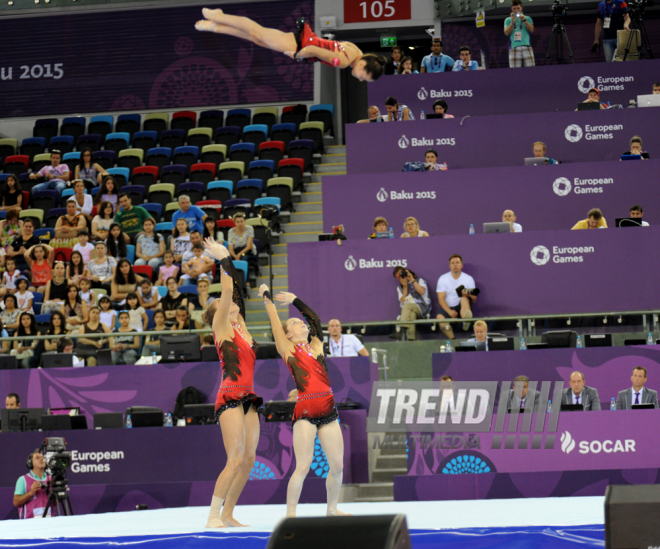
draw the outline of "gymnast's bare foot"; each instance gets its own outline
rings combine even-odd
[[[224,526],[229,527],[249,527],[249,525],[242,524],[232,517],[222,517],[221,519],[224,524]]]
[[[218,517],[209,518],[205,527],[206,528],[222,528],[226,527],[222,519],[218,516]]]
[[[327,512],[327,516],[353,516],[352,514],[341,511],[337,509],[333,509],[335,510],[328,510]]]
[[[205,19],[214,21],[218,23],[222,23],[222,17],[224,13],[222,9],[215,9],[203,8],[202,12]]]

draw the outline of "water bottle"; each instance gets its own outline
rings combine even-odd
[[[470,224],[469,233],[470,235],[474,235],[475,233],[474,225],[472,224]]]
[[[577,335],[577,337],[576,348],[582,349],[582,344],[581,335]]]
[[[526,345],[524,338],[525,337],[522,337],[520,343],[520,350],[522,351],[527,350]]]
[[[126,428],[132,428],[132,422],[130,414],[126,416]]]
[[[423,110],[422,110],[420,114],[420,120],[425,120],[425,114]]]
[[[394,237],[394,233],[392,227],[389,227],[389,238],[393,239]]]
[[[382,122],[382,117],[380,113],[380,111],[377,116],[377,122]]]
[[[157,364],[157,355],[155,351],[153,351],[152,356],[152,365]]]
[[[452,353],[452,348],[450,342],[451,341],[447,341],[446,348],[446,353]]]
[[[552,411],[552,404],[550,399],[548,400],[547,409],[547,413],[551,413]]]
[[[653,345],[654,343],[654,341],[652,333],[651,332],[648,334],[647,343],[649,345]]]
[[[163,413],[163,419],[162,426],[165,427],[167,426],[167,414],[165,413]]]
[[[612,411],[616,411],[616,404],[615,399],[613,396],[611,399],[610,410]]]
[[[169,412],[168,411],[166,418],[166,426],[169,427],[173,427],[173,421],[172,414]]]

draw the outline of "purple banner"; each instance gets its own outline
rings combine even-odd
[[[629,150],[630,138],[639,134],[644,140],[644,147],[654,159],[660,152],[652,138],[656,129],[659,109],[617,109],[602,111],[564,112],[470,117],[466,119],[419,120],[402,123],[360,124],[346,124],[347,162],[347,173],[401,172],[404,164],[410,161],[424,161],[425,150],[432,148],[438,152],[438,161],[447,163],[449,169],[524,165],[525,157],[532,157],[533,142],[540,141],[546,142],[548,156],[562,162],[590,162],[619,159],[622,153]]]
[[[640,204],[646,212],[644,219],[654,225],[660,223],[660,197],[657,192],[659,161],[640,162],[620,162],[586,163],[550,166],[464,169],[442,172],[369,174],[338,176],[324,187],[323,198],[324,231],[331,232],[334,225],[343,224],[345,234],[350,238],[362,238],[373,232],[373,219],[377,216],[384,216],[398,238],[404,231],[404,220],[409,216],[416,217],[422,229],[431,235],[466,234],[472,222],[477,233],[482,232],[482,223],[501,221],[503,210],[512,209],[524,231],[535,230],[569,229],[597,204],[612,227],[616,217],[628,217],[630,205]],[[538,202],[543,202],[550,215],[539,215]],[[469,208],[446,207],[447,204],[469,204]]]
[[[3,46],[0,53],[0,84],[3,94],[0,110],[0,118],[71,113],[125,111],[295,101],[313,100],[313,66],[299,63],[283,55],[230,36],[197,32],[193,24],[201,18],[202,5],[185,7],[150,8],[143,10],[112,10],[100,15],[95,12],[18,18],[3,27]],[[221,4],[226,13],[246,16],[268,27],[292,32],[297,16],[314,20],[314,3],[309,0],[295,0],[280,2]],[[88,29],[96,29],[85,40],[80,40]],[[25,36],[30,36],[29,47],[25,43]]]
[[[397,282],[393,277],[393,268],[402,264],[427,281],[433,304],[433,316],[438,308],[435,290],[438,278],[448,271],[448,257],[455,253],[462,255],[465,273],[471,275],[482,292],[473,308],[475,316],[502,316],[532,314],[553,314],[656,309],[660,306],[660,288],[650,283],[660,268],[660,256],[656,253],[660,242],[660,228],[616,229],[584,231],[537,231],[515,234],[463,235],[411,239],[349,240],[338,246],[333,242],[295,243],[288,248],[289,288],[312,306],[324,322],[334,317],[347,322],[394,320],[401,312],[396,295]],[[643,291],[624,291],[623,280],[626,288],[643,288]]]
[[[612,104],[622,104],[627,107],[631,99],[636,100],[638,95],[651,94],[656,72],[660,72],[660,60],[648,60],[643,63],[597,63],[568,65],[538,66],[529,70],[507,70],[455,72],[415,75],[411,77],[385,76],[368,87],[370,105],[376,105],[384,112],[385,99],[392,95],[401,104],[408,105],[417,120],[422,110],[427,114],[433,112],[433,103],[440,98],[448,104],[448,113],[458,118],[465,116],[566,111],[574,111],[578,102],[586,100],[588,89],[595,87],[601,91],[601,100]],[[525,90],[520,93],[512,101],[512,90]]]

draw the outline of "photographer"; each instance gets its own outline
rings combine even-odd
[[[601,30],[604,30],[603,45],[603,50],[606,62],[612,62],[618,45],[617,32],[622,29],[629,30],[631,20],[628,11],[628,7],[625,0],[603,0],[598,4],[594,43],[591,50],[594,54],[600,47],[599,42]]]
[[[35,450],[27,459],[26,464],[30,472],[20,477],[17,481],[13,500],[13,505],[19,508],[19,518],[23,519],[30,518],[41,517],[47,504],[48,498],[46,487],[46,483],[50,481],[50,476],[45,473],[46,464],[46,460],[44,456],[39,450]],[[50,517],[50,509],[48,515]]]
[[[476,302],[479,291],[475,286],[475,281],[471,276],[462,272],[463,264],[462,257],[457,254],[452,254],[449,259],[450,271],[439,277],[436,288],[438,301],[442,311],[435,318],[454,318],[471,319],[473,315],[471,308],[472,304]],[[454,339],[454,334],[451,324],[440,324],[441,331],[449,339]],[[466,332],[470,327],[470,322],[463,322],[463,328]]]
[[[399,300],[401,309],[400,320],[407,321],[430,317],[431,305],[427,283],[424,279],[420,278],[411,270],[398,266],[393,270],[393,276],[398,280],[400,284],[397,288],[397,296]],[[411,341],[416,339],[415,325],[411,324],[403,327],[407,329],[407,339]],[[398,339],[399,332],[389,335],[395,339]]]
[[[534,52],[531,46],[530,38],[530,34],[534,32],[534,25],[531,17],[525,16],[522,12],[523,9],[521,0],[511,0],[511,15],[504,21],[504,32],[507,37],[510,37],[509,54],[509,64],[510,68],[530,67],[535,66]]]

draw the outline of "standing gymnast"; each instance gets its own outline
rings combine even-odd
[[[365,54],[352,42],[342,42],[320,38],[311,29],[308,23],[302,18],[298,20],[296,32],[283,32],[279,30],[266,28],[246,17],[225,14],[221,9],[203,8],[204,19],[196,23],[196,30],[229,35],[248,40],[258,45],[284,54],[292,58],[301,60],[318,61],[336,68],[351,68],[353,76],[359,80],[371,82],[378,79],[383,73],[387,60],[382,56],[374,54]]]
[[[261,285],[258,295],[263,296],[277,349],[294,378],[298,392],[293,418],[293,443],[296,462],[296,468],[290,479],[287,492],[287,517],[294,517],[304,481],[310,468],[314,453],[315,438],[317,434],[328,461],[329,470],[326,482],[328,516],[348,515],[336,509],[342,482],[344,449],[343,441],[323,350],[323,337],[320,320],[314,312],[291,292],[280,292],[274,298],[285,305],[293,304],[302,314],[309,326],[299,319],[291,318],[281,325],[275,306],[272,301],[266,285]]]
[[[228,250],[212,238],[206,238],[205,249],[221,263],[221,276],[222,294],[220,298],[213,301],[203,316],[206,323],[211,325],[222,371],[222,381],[217,395],[215,416],[219,423],[227,456],[227,462],[216,483],[206,528],[236,527],[245,526],[233,518],[233,510],[253,468],[260,431],[257,409],[264,401],[254,393],[253,378],[257,344],[247,330],[244,319],[245,313],[243,299],[235,269],[229,258]]]

